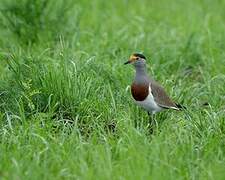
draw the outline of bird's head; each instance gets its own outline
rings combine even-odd
[[[128,64],[132,64],[136,67],[140,66],[144,66],[146,63],[146,58],[143,54],[137,53],[135,53],[131,55],[128,61],[124,63],[125,65]]]

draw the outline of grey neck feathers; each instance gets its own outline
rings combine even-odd
[[[139,84],[147,84],[149,83],[149,79],[146,71],[146,66],[144,65],[140,66],[135,66],[136,74],[135,76],[134,83]]]

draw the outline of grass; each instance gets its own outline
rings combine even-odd
[[[7,179],[224,179],[225,153],[225,96],[224,92],[225,82],[225,61],[224,0],[209,1],[205,0],[175,1],[169,2],[162,0],[157,2],[145,0],[141,1],[121,0],[110,1],[98,0],[89,1],[33,0],[11,1],[3,0],[0,4],[0,61],[0,179]],[[147,114],[133,103],[128,87],[132,80],[134,71],[132,67],[124,67],[123,62],[134,52],[143,52],[148,58],[148,72],[158,81],[162,83],[172,98],[188,107],[187,112],[166,111],[157,115],[160,130],[153,135],[149,135]],[[206,102],[210,106],[202,106]]]

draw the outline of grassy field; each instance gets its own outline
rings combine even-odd
[[[183,0],[179,1],[129,0],[83,0],[79,1],[67,0],[0,0],[0,7],[0,179],[103,179],[155,179],[204,179],[225,179],[225,48],[225,0]],[[129,86],[133,78],[134,72],[133,67],[122,65],[133,52],[142,52],[147,56],[148,72],[163,85],[174,100],[183,104],[189,108],[184,112],[166,111],[157,115],[159,126],[158,132],[151,135],[148,128],[148,114],[134,104],[129,91]]]

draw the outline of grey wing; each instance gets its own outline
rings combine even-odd
[[[153,95],[154,99],[158,105],[164,108],[169,108],[179,110],[179,109],[176,105],[169,97],[166,93],[164,89],[158,84],[155,82],[151,82],[150,87],[151,85],[151,91]]]

